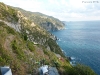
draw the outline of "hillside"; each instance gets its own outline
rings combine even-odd
[[[48,16],[38,12],[32,12],[24,10],[20,8],[14,8],[22,12],[26,17],[32,21],[37,25],[38,25],[42,27],[48,31],[55,31],[59,30],[64,29],[64,23],[57,19],[51,16]]]
[[[14,9],[8,6],[3,3],[0,3],[0,66],[10,66],[12,70],[13,75],[29,75],[27,74],[35,75],[39,75],[38,68],[42,65],[41,61],[42,63],[44,60],[44,64],[48,64],[47,65],[56,67],[58,70],[60,75],[96,75],[93,70],[92,70],[88,67],[82,65],[78,65],[74,67],[70,65],[69,61],[64,55],[61,50],[59,46],[57,45],[55,36],[54,36],[46,31],[46,30],[37,25],[36,25],[31,21],[26,18],[21,12]]]
[[[3,13],[1,14],[0,15],[1,22],[2,21],[6,23],[6,24],[13,28],[17,31],[23,34],[24,38],[26,38],[26,39],[31,41],[37,44],[39,44],[43,45],[47,48],[53,51],[55,50],[59,53],[61,54],[62,53],[59,47],[56,43],[55,40],[56,40],[55,36],[54,36],[46,31],[42,28],[40,26],[36,25],[32,22],[29,20],[24,16],[23,15],[20,11],[17,11],[5,5],[0,5],[0,13]],[[51,44],[51,40],[53,43],[54,44]],[[53,47],[54,45],[55,47],[56,48]]]
[[[48,64],[50,63],[51,66],[53,66],[53,63],[52,62],[56,60],[57,61],[58,59],[54,53],[44,48],[44,46],[37,44],[39,45],[36,45],[33,43],[29,41],[26,41],[23,37],[23,35],[17,32],[13,29],[8,26],[3,22],[0,21],[0,66],[3,66],[10,65],[11,69],[12,69],[13,75],[25,75],[29,73],[32,73],[32,70],[39,67],[39,64],[35,62],[39,62],[43,60],[44,59],[46,60],[45,63]],[[65,65],[70,66],[68,62],[65,59],[64,61],[68,63],[64,64]],[[60,63],[61,63],[60,59],[59,62]]]
[[[0,66],[9,65],[11,65],[10,66],[12,70],[14,75],[26,75],[28,73],[32,73],[31,71],[35,68],[39,67],[39,65],[35,63],[43,60],[44,59],[46,60],[45,63],[52,65],[54,64],[51,62],[58,60],[58,59],[55,54],[56,53],[61,54],[63,56],[59,47],[56,43],[55,38],[54,36],[47,32],[42,28],[40,26],[36,25],[29,20],[24,16],[22,15],[20,11],[17,11],[2,3],[0,3]],[[65,64],[70,66],[71,65],[65,60],[64,61],[68,63]],[[51,51],[54,51],[55,48],[55,53]]]

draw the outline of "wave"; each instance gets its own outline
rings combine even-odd
[[[58,41],[61,41],[61,39],[58,39]]]

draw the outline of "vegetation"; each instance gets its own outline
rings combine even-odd
[[[68,68],[70,69],[66,71],[68,71],[67,74],[70,75],[98,75],[92,70],[91,69],[91,68],[87,66],[81,64],[77,64],[77,65],[71,68]],[[65,68],[67,68],[66,66]],[[65,73],[66,75],[66,72]]]
[[[0,65],[4,65],[3,66],[6,64],[7,66],[9,62],[10,59],[11,61],[11,56],[10,58],[9,53],[8,55],[4,49],[3,50],[1,43],[0,45],[0,55],[1,53],[0,58]]]
[[[23,66],[23,62],[22,64],[19,57],[18,59],[15,55],[16,54],[12,52],[12,49],[10,45],[12,44],[12,38],[13,40],[12,36],[19,36],[17,34],[18,33],[14,31],[15,33],[15,34],[11,33],[13,32],[9,33],[9,28],[8,30],[9,27],[3,23],[1,21],[0,24],[0,33],[1,31],[0,36],[0,66],[6,66],[7,65],[8,67],[8,64],[11,68],[13,73],[17,74],[18,75],[25,75],[26,74],[25,70],[26,71],[24,67],[26,66]],[[17,49],[17,46],[13,45],[13,48],[16,49]],[[12,27],[11,30],[13,30]]]
[[[55,53],[62,55],[64,58],[64,55],[60,49],[60,48],[54,40],[50,38],[47,42],[47,43],[52,51]]]
[[[12,49],[14,53],[16,53],[18,58],[21,59],[25,59],[25,56],[22,50],[23,49],[19,47],[20,45],[19,46],[16,40],[15,40],[13,41],[12,42]]]
[[[3,13],[1,14],[0,15],[0,19],[5,20],[9,22],[14,22],[14,23],[18,22],[18,18],[16,13],[17,11],[13,9],[2,3],[0,3],[0,13]]]
[[[32,53],[35,49],[34,44],[32,42],[28,41],[27,44],[27,46]]]
[[[81,75],[79,74],[84,75],[96,75],[93,70],[90,69],[90,67],[83,65],[79,64],[74,67],[74,69],[73,73],[74,71],[73,75]]]

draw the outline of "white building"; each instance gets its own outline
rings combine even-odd
[[[49,74],[48,73],[48,65],[43,65],[43,66],[39,68],[40,74],[41,75]]]

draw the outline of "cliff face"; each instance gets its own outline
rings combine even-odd
[[[14,8],[21,11],[26,17],[32,21],[37,25],[41,26],[42,27],[48,31],[55,31],[59,30],[64,29],[64,23],[57,19],[53,17],[49,16],[43,14],[38,12],[34,12],[26,11],[20,8]]]

